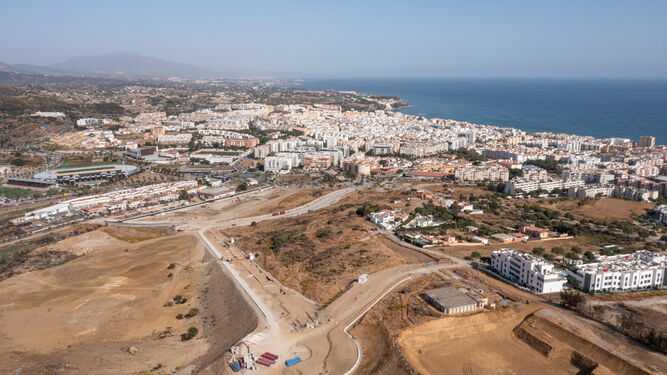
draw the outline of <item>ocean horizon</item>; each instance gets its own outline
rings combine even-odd
[[[398,97],[410,106],[399,110],[407,114],[441,118],[480,124],[517,128],[530,133],[543,131],[592,136],[598,138],[621,137],[638,142],[640,135],[656,136],[656,144],[667,144],[667,79],[310,79],[300,82],[300,87],[308,89],[321,89],[346,90],[369,94]]]

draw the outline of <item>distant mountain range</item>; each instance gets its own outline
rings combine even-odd
[[[168,78],[172,77],[200,79],[209,78],[220,78],[222,74],[200,67],[148,57],[133,53],[120,52],[116,53],[100,55],[81,56],[56,64],[48,66],[40,66],[24,64],[8,64],[0,62],[0,72],[20,74],[32,74],[66,76],[84,76],[106,78]]]

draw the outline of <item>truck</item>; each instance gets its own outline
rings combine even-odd
[[[301,362],[302,361],[300,357],[295,357],[290,359],[289,359],[285,361],[285,365],[288,367],[295,365]]]

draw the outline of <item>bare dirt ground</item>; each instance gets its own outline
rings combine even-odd
[[[562,211],[569,212],[576,216],[580,216],[590,218],[608,220],[617,220],[630,221],[635,217],[645,214],[647,209],[651,209],[654,205],[647,202],[629,201],[620,199],[608,198],[603,198],[598,200],[594,200],[581,206],[578,205],[579,200],[571,200],[559,202],[555,206]],[[543,205],[543,206],[553,208],[553,205]]]
[[[541,373],[548,368],[550,373],[556,374],[589,373],[594,369],[596,374],[649,374],[665,365],[665,359],[635,348],[623,346],[624,338],[608,334],[604,329],[592,324],[585,324],[566,313],[536,304],[526,305],[517,304],[510,308],[463,317],[449,317],[428,322],[406,330],[400,334],[398,341],[407,359],[417,372],[424,374],[440,374],[443,368],[448,368],[450,373],[475,374],[498,373],[526,374]]]
[[[545,358],[537,353],[533,353],[530,346],[514,336],[512,330],[529,314],[537,310],[536,306],[527,307],[518,305],[516,308],[461,317],[448,317],[426,323],[406,330],[400,334],[398,341],[407,359],[417,372],[424,374],[440,374],[443,368],[449,369],[449,373],[464,374],[502,373],[531,374],[540,373],[547,367],[552,374],[568,374],[576,372],[576,368],[569,366],[553,365]]]
[[[201,370],[198,374],[205,375],[214,375],[229,372],[225,355],[229,348],[255,329],[258,323],[253,309],[247,304],[229,276],[225,274],[217,264],[212,256],[207,252],[203,260],[207,263],[207,267],[199,287],[200,303],[200,313],[202,321],[203,334],[210,346],[209,351],[195,361],[196,368]]]
[[[124,242],[133,243],[154,239],[162,237],[173,232],[170,227],[135,227],[111,225],[101,229],[107,234]]]
[[[199,261],[203,255],[203,248],[194,234],[180,234],[134,243],[118,240],[99,230],[78,239],[79,249],[88,249],[88,254],[66,264],[13,277],[0,284],[0,373],[11,373],[20,368],[22,374],[127,374],[155,370],[168,372],[202,358],[202,366],[216,357],[217,352],[205,357],[214,343],[224,345],[252,329],[254,320],[244,303],[229,303],[236,292],[233,286],[208,271],[207,264]],[[200,334],[190,341],[181,341],[181,336],[190,327],[200,328]],[[176,315],[188,313],[192,309],[199,309],[200,313],[190,318],[177,319]],[[182,304],[174,304],[172,299],[178,295],[188,300]],[[188,267],[187,246],[191,248],[192,266]],[[198,287],[209,288],[199,300]],[[134,355],[127,353],[130,346],[138,350]]]
[[[379,242],[405,259],[406,263],[424,263],[434,261],[436,257],[423,253],[419,252],[413,249],[407,247],[392,238],[385,235],[378,235],[377,239]]]

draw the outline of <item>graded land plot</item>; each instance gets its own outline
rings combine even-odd
[[[173,233],[170,227],[134,227],[126,226],[110,225],[102,229],[105,233],[119,240],[130,243],[134,243],[159,238]]]
[[[595,374],[649,374],[665,365],[665,359],[629,342],[626,338],[598,324],[583,322],[572,314],[537,304],[525,305],[516,304],[506,309],[461,317],[448,317],[431,321],[403,331],[398,338],[398,342],[406,358],[416,371],[423,374],[440,374],[443,368],[449,368],[451,373],[473,374],[480,373],[518,373],[523,374],[542,373],[547,367],[552,374],[589,373],[594,370]]]
[[[285,285],[320,303],[328,303],[344,292],[358,276],[364,273],[370,274],[395,265],[406,263],[405,258],[387,246],[374,235],[368,232],[378,229],[376,225],[357,214],[357,209],[363,209],[364,205],[383,206],[388,200],[387,194],[370,191],[352,192],[340,202],[330,207],[311,212],[295,217],[264,221],[248,227],[227,228],[222,231],[226,236],[235,238],[237,246],[246,252],[260,253],[260,257],[256,262],[273,275]]]
[[[235,290],[230,281],[221,282],[213,280],[214,273],[207,264],[199,262],[205,251],[194,234],[182,234],[134,243],[118,240],[99,230],[87,234],[89,239],[80,239],[81,248],[95,248],[89,254],[62,265],[13,277],[0,284],[0,373],[12,373],[20,368],[22,374],[56,373],[61,374],[114,374],[137,373],[157,369],[168,374],[178,367],[188,365],[208,352],[214,343],[226,345],[247,333],[256,323],[246,304],[234,296]],[[190,340],[182,341],[181,335],[188,332],[190,327],[198,328],[200,333]],[[192,265],[188,267],[188,246],[191,250]],[[200,288],[208,288],[199,299]],[[207,285],[199,285],[202,278]],[[233,316],[235,324],[228,324]]]
[[[527,315],[536,310],[537,306],[517,306],[501,311],[480,313],[470,316],[448,317],[428,322],[401,332],[398,342],[406,358],[415,370],[422,374],[440,374],[441,369],[446,368],[452,373],[460,374],[493,373],[513,373],[522,374],[541,373],[544,368],[548,368],[552,374],[568,374],[576,372],[576,368],[569,366],[550,366],[549,361],[537,352],[533,352],[529,345],[515,337],[512,331]]]

